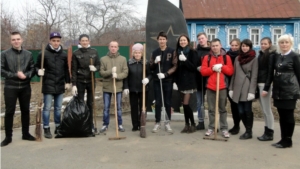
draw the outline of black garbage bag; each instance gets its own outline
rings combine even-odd
[[[69,102],[64,110],[63,115],[63,117],[60,125],[57,129],[57,133],[56,138],[67,137],[84,137],[93,136],[92,130],[92,126],[91,115],[88,107],[83,100],[81,100],[77,97],[73,97]]]

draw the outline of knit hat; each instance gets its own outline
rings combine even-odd
[[[81,34],[79,37],[79,41],[84,37],[88,38],[89,40],[89,36],[86,34]]]
[[[132,51],[139,51],[143,52],[143,45],[139,43],[137,43],[132,46]]]

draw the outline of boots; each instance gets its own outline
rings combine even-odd
[[[189,129],[189,133],[194,133],[196,131],[196,127],[195,124],[192,124]]]
[[[244,124],[246,129],[246,132],[242,135],[240,137],[241,140],[251,139],[252,138],[252,134],[253,120],[253,113],[251,112],[246,112],[244,116],[245,119],[243,121]]]
[[[5,138],[1,143],[1,147],[2,147],[6,146],[12,142],[12,138],[10,137],[5,137]]]
[[[184,128],[181,132],[182,133],[188,133],[190,128],[189,124],[186,124]]]
[[[284,123],[285,124],[281,125],[281,127],[282,139],[277,143],[271,145],[274,146],[277,148],[291,148],[292,146],[292,136],[294,131],[295,123],[288,123],[284,122]],[[281,121],[280,122],[281,124]]]
[[[50,127],[48,128],[44,128],[44,137],[50,139],[52,138],[52,133],[51,135]]]
[[[232,128],[227,132],[229,132],[233,135],[235,135],[239,133],[240,129],[240,127],[238,126],[233,126],[233,128]]]
[[[273,140],[273,138],[274,130],[270,129],[266,126],[265,127],[265,131],[263,135],[261,137],[257,137],[258,140],[263,141],[269,141]]]
[[[205,129],[204,120],[203,122],[199,122],[197,126],[196,125],[197,130],[204,130]]]

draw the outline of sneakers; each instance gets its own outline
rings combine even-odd
[[[169,122],[165,124],[165,130],[169,133],[173,133],[173,130],[172,130]]]
[[[213,129],[208,129],[205,134],[205,136],[211,136],[213,133],[214,135],[214,133]]]
[[[225,138],[229,138],[230,136],[229,132],[227,130],[223,130],[222,132],[222,136]]]
[[[117,129],[121,132],[125,132],[125,130],[122,125],[119,125],[119,129]]]
[[[107,131],[108,127],[104,125],[104,127],[103,125],[99,132],[101,133],[105,133],[103,132]]]
[[[51,135],[50,127],[46,128],[44,128],[44,137],[50,139],[52,138],[52,133]]]
[[[152,131],[154,133],[158,132],[158,131],[160,128],[160,123],[155,123],[154,127]]]

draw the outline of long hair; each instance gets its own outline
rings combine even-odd
[[[270,38],[269,37],[265,37],[261,39],[260,42],[264,41],[262,40],[267,40],[269,45],[270,45],[270,47],[264,51],[263,50],[262,58],[262,62],[264,65],[267,64],[269,59],[270,53],[269,49],[271,48],[272,44],[272,42]]]
[[[277,41],[277,49],[279,53],[283,53],[282,52],[280,48],[280,44],[279,46],[280,42],[285,41],[289,41],[291,44],[291,50],[294,50],[293,45],[294,47],[294,39],[292,35],[290,34],[285,34],[281,36],[280,36]]]
[[[190,47],[188,48],[192,49],[189,37],[187,35],[183,34],[179,36],[176,46],[176,52],[177,56],[179,56],[178,51],[179,48],[183,48],[180,46],[180,41],[181,37],[185,37],[186,38],[188,42],[187,47]]]

